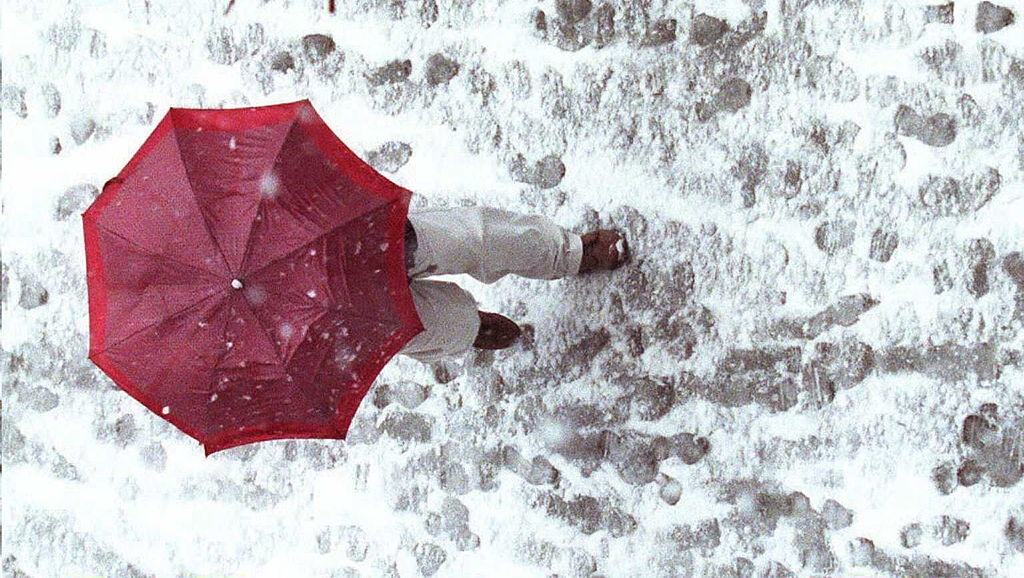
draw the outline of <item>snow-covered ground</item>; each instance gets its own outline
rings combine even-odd
[[[335,15],[321,1],[257,0],[227,0],[4,1],[2,15],[3,129],[3,577],[540,577],[1024,576],[1024,257],[1024,2],[841,0],[654,1],[636,0],[338,0]],[[600,224],[627,228],[637,259],[620,272],[549,282],[506,279],[488,287],[462,278],[482,305],[530,325],[519,347],[433,367],[398,357],[384,370],[345,440],[268,441],[203,457],[201,446],[118,389],[86,358],[88,325],[81,213],[170,107],[228,107],[309,99],[343,140],[396,182],[419,193],[415,206],[476,203],[546,214],[579,232]]]

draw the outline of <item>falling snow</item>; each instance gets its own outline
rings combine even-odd
[[[273,171],[268,171],[260,178],[259,185],[261,196],[265,199],[274,199],[278,197],[281,191],[281,184],[278,175]]]
[[[294,327],[289,323],[282,323],[279,328],[279,333],[283,339],[287,340],[291,338],[294,332]]]
[[[625,578],[835,576],[1017,577],[1024,566],[1024,504],[1021,476],[1024,206],[1024,4],[1020,0],[647,2],[639,0],[338,2],[335,15],[315,0],[244,2],[175,1],[7,1],[3,7],[3,368],[3,576],[473,577]],[[482,308],[506,314],[523,325],[523,341],[510,351],[480,352],[430,367],[400,357],[389,362],[359,408],[345,440],[269,440],[209,456],[170,420],[166,396],[148,411],[87,360],[90,322],[81,226],[73,217],[91,201],[65,192],[85,183],[97,190],[128,161],[168,107],[244,107],[307,98],[358,156],[396,142],[409,154],[389,178],[413,191],[417,209],[486,204],[546,216],[575,231],[621,226],[638,258],[618,272],[551,282],[508,278],[492,286],[465,281]],[[352,391],[360,324],[321,333],[324,365],[342,368],[336,379],[313,384],[296,374],[294,403],[305,415],[307,386],[338,406]],[[243,423],[224,406],[260,408],[262,417],[294,415],[271,389],[216,378],[188,410],[222,412],[221,430]],[[219,357],[244,321],[218,308],[205,320],[128,364],[139,369],[202,342],[204,359]],[[216,143],[229,162],[260,148],[248,136],[184,131],[182,139]],[[154,252],[187,247],[193,212],[156,205],[179,235]],[[151,292],[111,327],[178,300],[176,287]],[[245,284],[240,292],[254,310],[303,299]],[[286,176],[270,172],[245,185],[261,200],[280,199]],[[219,275],[239,247],[226,235],[224,251],[187,264]],[[353,266],[387,238],[370,228],[365,254],[352,238],[343,248]],[[264,208],[302,210],[302,190],[293,204]],[[302,125],[317,121],[309,108],[297,116]]]
[[[246,285],[243,290],[243,294],[248,301],[253,305],[257,306],[261,306],[266,303],[268,296],[268,292],[262,285],[250,283]]]

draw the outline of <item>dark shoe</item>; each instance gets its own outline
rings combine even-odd
[[[583,254],[579,271],[580,274],[598,270],[610,270],[617,269],[629,259],[629,249],[624,236],[617,231],[609,229],[599,229],[581,235],[583,246]]]
[[[495,350],[508,348],[521,336],[521,329],[514,321],[497,313],[483,312],[478,312],[481,322],[479,331],[473,346],[479,349]]]

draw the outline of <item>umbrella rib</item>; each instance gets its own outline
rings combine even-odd
[[[330,302],[336,305],[338,304],[336,296],[330,282],[325,283],[325,284]],[[325,272],[325,276],[330,277],[326,272],[327,270],[326,243],[321,243],[319,249],[323,254],[323,267]],[[342,280],[344,280],[344,263],[341,263],[342,273]],[[324,237],[320,237],[314,241],[321,241]]]
[[[320,360],[317,364],[313,373],[314,378],[313,381],[315,381],[315,377],[319,374],[322,368],[323,364],[327,357],[327,351],[326,347],[323,348],[323,353]],[[315,322],[322,318],[322,314]],[[207,413],[207,417],[209,421],[209,413]],[[209,404],[206,405],[207,409],[209,408]],[[325,310],[324,314],[328,313]]]
[[[278,297],[284,297],[288,295],[288,291],[278,291],[271,285],[264,286],[267,293]],[[331,303],[337,304],[333,291],[329,283],[326,284],[327,293]],[[323,236],[321,235],[309,243],[307,245],[316,241],[322,239]],[[298,250],[298,248],[292,251],[287,255],[283,256],[282,259],[286,258],[292,253]],[[321,249],[323,247],[318,247]]]
[[[241,263],[241,270],[245,271],[248,259],[249,259],[252,249],[253,235],[255,231],[257,219],[255,217],[250,225],[249,231],[246,238],[245,249]],[[258,202],[256,213],[256,217],[259,217],[264,211],[264,207],[262,199],[261,197],[257,202]]]
[[[274,348],[276,353],[277,361],[282,362],[279,349],[274,341],[270,336],[270,335],[252,306],[247,299],[243,297],[243,299],[251,313],[257,322],[268,341]]]
[[[229,290],[230,286],[226,288],[201,299],[195,303],[165,318],[153,322],[131,333],[115,343],[112,343],[94,353],[94,355],[106,352],[134,337],[139,334],[152,328],[170,319],[198,306],[209,299],[216,297]]]
[[[344,315],[347,317],[355,318],[364,320],[371,324],[376,328],[387,329],[387,325],[383,323],[380,319],[369,317],[358,313],[354,313],[352,309],[344,310]]]
[[[323,347],[323,353],[312,374],[312,378],[310,383],[316,383],[317,379],[322,371],[324,364],[328,356],[328,351],[327,347],[333,344],[334,340],[331,340],[328,344]]]
[[[297,247],[265,264],[258,269],[254,270],[251,274],[256,274],[286,258],[293,252],[312,243],[322,239],[335,231],[341,227],[356,219],[360,218],[383,207],[390,205],[392,201],[382,203],[351,217],[318,234]]]
[[[322,347],[323,353],[320,360],[317,364],[315,370],[312,375],[313,375],[313,381],[318,376],[323,366],[323,365],[327,358],[328,354],[327,346]]]
[[[345,316],[348,317],[359,319],[370,322],[376,325],[379,325],[379,320],[360,314],[354,313],[352,309],[344,311]]]
[[[323,347],[324,353],[317,365],[315,370],[312,375],[315,377],[320,370],[327,356],[327,351],[326,346]],[[318,321],[324,317],[327,313],[327,310],[321,316],[317,318],[314,322]],[[310,326],[311,328],[313,324],[311,322]],[[332,344],[335,340],[331,340]]]
[[[242,271],[244,271],[252,249],[252,237],[255,230],[255,218],[250,226],[246,239],[245,248],[240,266]],[[297,118],[294,118],[291,122],[281,142],[277,152],[273,156],[270,165],[272,169],[281,155],[283,148],[296,124]],[[263,202],[261,197],[258,202],[257,216],[263,211]]]
[[[312,374],[314,376],[310,383],[313,383],[320,372],[327,357],[327,352],[326,347],[322,356],[320,360],[317,364]]]
[[[163,254],[155,253],[145,248],[117,232],[108,228],[97,225],[98,231],[107,233],[117,237],[135,248],[145,255],[163,259],[167,261],[214,277],[219,280],[226,279],[226,277],[221,276],[214,272],[200,267],[179,261]]]
[[[177,138],[173,140],[178,151],[178,158],[182,161],[182,166],[185,176],[189,183],[189,191],[196,204],[201,218],[212,243],[217,249],[221,256],[226,268],[231,276],[235,275],[231,270],[231,266],[220,244],[214,234],[201,205],[195,191],[195,187],[190,173],[185,164]],[[171,122],[174,127],[174,121],[172,116]]]

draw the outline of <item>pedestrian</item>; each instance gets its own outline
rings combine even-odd
[[[467,274],[484,283],[490,284],[510,274],[532,279],[552,280],[569,276],[619,268],[629,257],[628,244],[620,232],[609,229],[599,229],[580,235],[562,228],[546,217],[539,215],[526,215],[491,207],[460,207],[409,212],[404,235],[406,263],[414,304],[425,329],[398,352],[426,363],[461,354],[472,348],[495,350],[511,347],[521,334],[521,329],[514,321],[497,313],[480,311],[473,296],[455,283],[427,278],[434,275]]]

